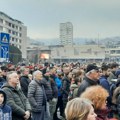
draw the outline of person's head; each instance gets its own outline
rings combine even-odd
[[[109,66],[105,64],[104,63],[101,67],[102,73],[102,75],[106,75],[104,76],[109,77],[109,76],[111,72],[111,70]]]
[[[108,94],[107,90],[102,87],[103,86],[95,85],[97,86],[92,86],[87,88],[81,95],[81,96],[79,97],[88,99],[92,101],[94,106],[94,109],[97,110],[105,109],[106,107],[106,100],[109,94]]]
[[[92,102],[90,100],[83,98],[75,98],[71,100],[67,103],[65,110],[65,115],[67,120],[95,120],[96,116],[95,112],[94,114],[94,109],[92,105]]]
[[[6,101],[6,96],[5,92],[0,89],[0,106],[3,105],[5,105]]]
[[[71,72],[68,73],[68,77],[71,81],[73,78],[73,73]]]
[[[10,85],[14,87],[16,87],[19,83],[19,77],[16,71],[11,71],[7,73],[7,80]]]
[[[79,68],[76,68],[72,70],[73,75],[76,77],[80,77],[84,75],[84,71],[83,70]]]
[[[100,72],[98,67],[94,64],[89,64],[86,69],[86,76],[91,79],[94,80],[99,80],[100,76]]]
[[[114,62],[113,64],[112,62],[110,66],[112,71],[116,71],[119,67],[119,64],[118,64]]]
[[[29,68],[27,68],[23,67],[22,69],[21,67],[21,74],[25,76],[28,76],[29,72]]]
[[[8,68],[6,66],[2,66],[1,68],[2,72],[2,75],[5,76],[7,75]]]
[[[63,69],[63,73],[66,75],[68,75],[70,71],[70,68],[68,67],[64,67]]]
[[[77,84],[78,84],[79,81],[79,85],[81,83],[84,77],[84,71],[80,69],[73,69],[72,72],[72,77],[76,85]]]
[[[38,80],[42,80],[43,79],[43,75],[41,71],[37,70],[34,72],[33,73],[33,79]]]
[[[59,77],[58,78],[62,79],[64,75],[62,71],[61,70],[57,70],[57,74],[55,74]]]
[[[56,74],[56,68],[54,67],[50,67],[49,69],[51,74]]]

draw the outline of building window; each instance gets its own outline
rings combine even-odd
[[[119,54],[120,54],[120,50],[117,50],[116,53]]]
[[[16,26],[17,31],[18,30],[18,26]]]
[[[12,34],[15,35],[15,31],[12,31]]]
[[[18,32],[16,32],[16,36],[18,36]]]
[[[19,43],[21,43],[21,39],[19,39]]]
[[[19,37],[23,36],[21,35],[23,34],[19,33]]]
[[[5,21],[5,25],[9,26],[9,22],[7,21]]]
[[[11,27],[11,23],[9,23],[9,27]]]
[[[111,54],[115,54],[115,50],[111,50]]]
[[[23,28],[19,27],[19,31],[23,30],[21,29]]]
[[[14,37],[12,37],[12,41],[14,41]]]
[[[0,31],[3,31],[3,27],[1,25],[0,27]]]
[[[9,28],[8,33],[11,33],[11,30]]]
[[[14,44],[12,44],[10,45],[14,46]]]
[[[16,37],[16,42],[18,42],[18,39]]]
[[[0,19],[0,23],[3,23],[3,19]]]
[[[21,46],[19,44],[19,49],[21,49]]]
[[[16,25],[12,24],[12,28],[16,27],[14,26]]]

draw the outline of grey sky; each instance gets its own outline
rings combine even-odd
[[[0,0],[0,10],[13,18],[21,21],[27,26],[28,32],[28,36],[35,39],[38,38],[59,38],[59,23],[71,21],[73,25],[74,29],[74,37],[95,38],[99,37],[102,38],[107,37],[120,36],[120,0]]]

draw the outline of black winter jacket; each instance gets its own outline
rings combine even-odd
[[[2,88],[5,93],[6,93],[7,97],[7,103],[12,109],[12,120],[24,120],[25,111],[31,111],[31,107],[29,102],[28,100],[23,93],[21,89],[14,88],[7,83],[6,82]]]
[[[86,88],[91,86],[99,84],[97,83],[99,82],[89,79],[87,76],[82,82],[79,87],[78,90],[77,96],[79,97],[80,96],[82,92],[84,92]]]

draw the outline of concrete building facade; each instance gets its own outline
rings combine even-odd
[[[51,53],[51,59],[54,59],[52,60],[60,62],[67,61],[65,62],[78,61],[95,60],[102,61],[105,59],[105,48],[104,46],[92,45],[76,45],[72,46],[68,45],[66,46],[54,48],[52,48]]]
[[[89,61],[94,62],[116,62],[120,63],[120,47],[116,48],[106,48],[105,46],[101,45],[67,45],[65,46],[59,45],[57,46],[46,46],[32,47],[27,50],[28,55],[27,59],[31,61],[35,61],[35,57],[34,57],[35,55],[40,56],[40,54],[45,53],[49,54],[50,56],[49,60],[53,62],[59,63],[64,62],[74,62],[78,61],[83,62],[88,62],[86,61],[91,62]],[[41,60],[40,58],[39,60]]]
[[[71,22],[68,22],[64,23],[60,23],[60,44],[63,45],[72,45],[73,43],[73,26]]]
[[[19,48],[22,53],[22,58],[26,58],[27,54],[26,56],[27,53],[26,50],[27,32],[27,28],[28,27],[24,26],[24,24],[20,21],[12,18],[6,14],[2,12],[0,12],[0,32],[2,32],[9,33],[10,35],[10,44],[17,47],[18,48]]]

